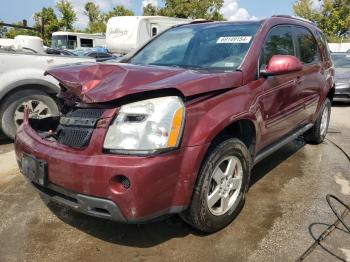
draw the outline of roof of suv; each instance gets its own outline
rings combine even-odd
[[[202,20],[195,20],[192,22],[188,24],[183,24],[179,26],[190,25],[202,24],[213,23],[224,23],[222,24],[229,23],[258,23],[262,23],[267,22],[271,20],[275,20],[278,19],[284,22],[290,20],[294,22],[297,22],[306,24],[311,27],[318,28],[316,24],[313,22],[304,18],[296,16],[284,15],[274,15],[268,18],[257,20],[253,20],[233,21],[222,21]]]

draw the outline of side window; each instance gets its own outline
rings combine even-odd
[[[68,38],[68,49],[73,49],[77,48],[77,38],[78,37],[69,35]]]
[[[153,27],[152,30],[152,37],[156,36],[158,32],[157,28],[155,27]]]
[[[301,27],[296,27],[296,40],[298,47],[299,58],[303,63],[308,64],[315,63],[320,61],[320,55],[318,47],[315,39],[310,31],[305,28]]]
[[[277,26],[272,29],[269,33],[267,37],[263,46],[262,54],[260,60],[260,68],[263,70],[273,55],[295,55],[295,50],[293,41],[292,30],[290,26]]]
[[[93,40],[91,39],[86,39],[82,38],[80,39],[81,47],[91,47],[92,49],[93,45]]]

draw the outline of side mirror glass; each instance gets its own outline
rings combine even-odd
[[[298,71],[302,70],[303,66],[301,62],[297,57],[288,55],[274,55],[270,60],[267,65],[265,69],[260,71],[260,74],[264,76],[270,76],[289,73]]]

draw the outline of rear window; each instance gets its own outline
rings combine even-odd
[[[296,37],[298,48],[299,53],[299,57],[302,62],[306,64],[316,63],[320,61],[320,55],[316,41],[311,32],[305,28],[301,27],[296,27]]]
[[[317,31],[316,36],[317,34],[317,39],[318,43],[321,48],[323,52],[324,59],[327,61],[331,60],[330,59],[330,52],[329,48],[328,43],[324,34],[319,31]]]

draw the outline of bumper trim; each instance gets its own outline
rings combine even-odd
[[[81,194],[77,194],[60,187],[53,184],[49,184],[46,188],[35,183],[31,182],[31,183],[40,193],[44,199],[55,202],[62,205],[66,206],[81,213],[96,217],[129,224],[147,223],[160,220],[168,215],[181,213],[183,211],[187,209],[187,206],[172,206],[170,207],[145,217],[137,218],[126,219],[122,213],[120,209],[113,201],[101,198],[94,197]]]
[[[50,183],[47,187],[43,187],[37,184],[32,182],[31,184],[39,191],[44,198],[71,208],[79,212],[92,216],[111,220],[119,222],[127,222],[125,218],[121,212],[119,208],[113,201],[101,198],[93,197],[81,194],[76,194],[54,185]]]

